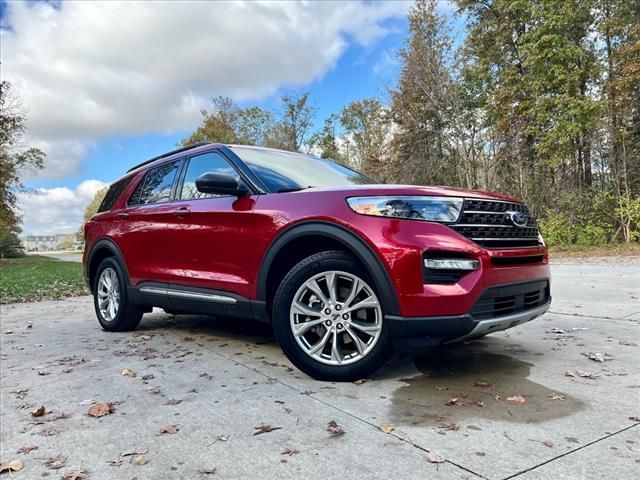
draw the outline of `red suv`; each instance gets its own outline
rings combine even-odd
[[[478,337],[524,323],[544,314],[551,302],[547,250],[527,207],[515,199],[496,194],[441,187],[379,185],[358,172],[325,159],[264,148],[203,143],[182,148],[137,165],[110,187],[98,212],[85,226],[84,270],[93,294],[96,314],[103,328],[114,332],[135,329],[144,313],[158,306],[171,313],[191,313],[255,319],[272,323],[276,338],[288,358],[303,371],[317,379],[350,380],[366,377],[382,366],[396,347],[428,346]]]

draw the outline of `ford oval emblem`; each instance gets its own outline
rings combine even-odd
[[[524,227],[527,225],[528,221],[527,217],[521,212],[515,211],[506,211],[505,214],[505,218],[509,220],[514,226],[519,227]]]

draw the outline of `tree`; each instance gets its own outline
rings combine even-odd
[[[84,212],[83,217],[84,221],[75,237],[80,241],[84,239],[84,223],[88,222],[97,212],[108,190],[108,186],[97,191],[90,203],[86,206]]]
[[[345,131],[344,139],[347,157],[350,164],[359,169],[365,174],[381,181],[385,180],[389,175],[388,170],[388,145],[391,127],[388,117],[388,111],[377,99],[364,99],[364,100],[352,102],[343,109],[340,115],[340,121]]]
[[[20,177],[25,171],[43,168],[45,155],[42,151],[36,148],[29,148],[24,145],[24,137],[26,129],[26,118],[20,107],[18,100],[11,92],[11,84],[7,81],[0,81],[0,256],[16,254],[16,242],[17,236],[21,231],[20,225],[21,217],[16,211],[17,193],[24,189]]]
[[[295,93],[287,94],[281,96],[281,110],[280,129],[282,136],[282,144],[278,147],[291,151],[300,151],[306,140],[313,122],[313,118],[315,114],[315,109],[309,104],[309,93],[306,92],[300,95]]]
[[[391,93],[392,98],[391,113],[397,128],[392,142],[395,178],[402,183],[415,183],[458,184],[460,176],[458,171],[456,136],[462,133],[458,130],[460,119],[455,116],[459,113],[458,94],[446,59],[451,53],[451,40],[443,33],[444,17],[436,12],[437,0],[418,0],[409,13],[409,34],[404,47],[399,53],[402,66],[398,86]]]
[[[201,110],[202,122],[200,126],[188,137],[181,142],[185,145],[203,141],[225,143],[240,143],[237,133],[237,124],[240,110],[233,100],[227,97],[218,96],[211,98],[212,107],[209,112],[205,109]]]
[[[337,127],[339,122],[339,118],[337,114],[332,114],[324,120],[324,124],[320,131],[316,132],[311,138],[309,143],[314,149],[318,150],[318,155],[322,158],[330,159],[342,164],[346,164],[347,160],[341,151],[338,144],[339,138],[337,134]]]

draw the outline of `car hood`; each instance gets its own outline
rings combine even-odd
[[[431,187],[408,185],[367,184],[369,185],[357,185],[322,187],[313,187],[302,191],[305,192],[318,192],[322,191],[342,193],[347,197],[360,196],[382,195],[443,196],[450,196],[514,202],[521,203],[520,199],[510,196],[497,193],[451,187],[445,187],[437,186]]]

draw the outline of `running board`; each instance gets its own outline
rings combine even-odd
[[[174,297],[197,300],[201,300],[222,303],[233,304],[237,303],[237,299],[227,296],[216,294],[184,290],[179,290],[170,288],[166,288],[149,286],[144,286],[140,288],[140,292],[143,293],[159,295],[165,295],[170,297]]]

